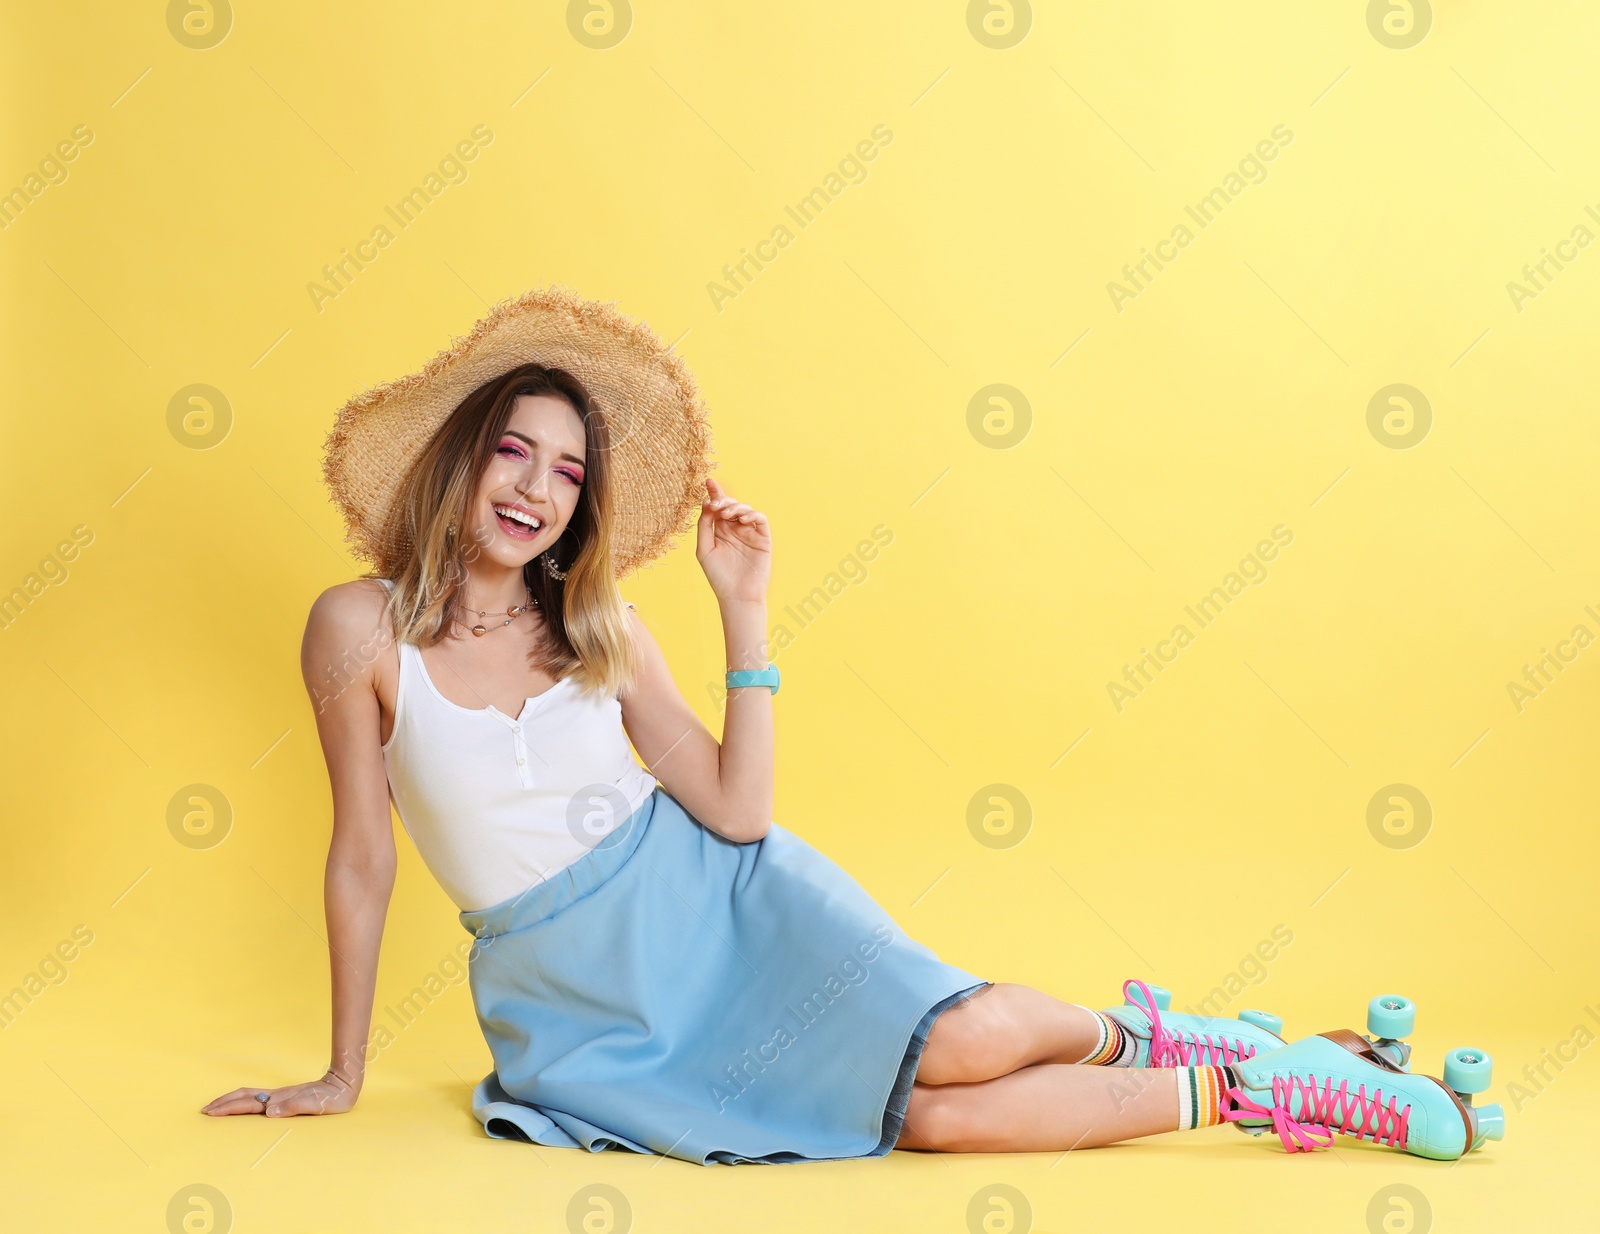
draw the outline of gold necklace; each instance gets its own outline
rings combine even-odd
[[[507,626],[531,607],[537,607],[538,602],[528,591],[527,596],[529,603],[525,605],[514,605],[504,611],[506,619],[500,623],[501,627]],[[481,637],[487,633],[488,627],[482,624],[477,624],[470,627],[474,637]],[[468,606],[466,611],[475,613],[481,617],[487,617],[491,614],[486,610],[472,610]]]

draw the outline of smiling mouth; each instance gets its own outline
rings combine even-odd
[[[498,525],[509,537],[517,540],[528,541],[535,539],[544,526],[534,517],[508,507],[496,504],[493,508]]]

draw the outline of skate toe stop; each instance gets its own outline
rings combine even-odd
[[[1501,1141],[1504,1137],[1504,1115],[1502,1106],[1497,1103],[1474,1108],[1475,1134],[1474,1147],[1487,1140]]]

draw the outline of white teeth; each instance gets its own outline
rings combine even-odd
[[[537,519],[522,512],[511,508],[497,505],[492,507],[501,515],[509,520],[522,523],[535,530],[539,529],[542,525]]]

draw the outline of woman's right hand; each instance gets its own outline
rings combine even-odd
[[[241,1088],[220,1096],[201,1109],[208,1115],[262,1114],[271,1117],[282,1117],[346,1112],[354,1106],[359,1093],[359,1085],[350,1085],[330,1070],[320,1080],[273,1089],[263,1088]],[[258,1098],[257,1094],[264,1092],[270,1096],[265,1106]]]

